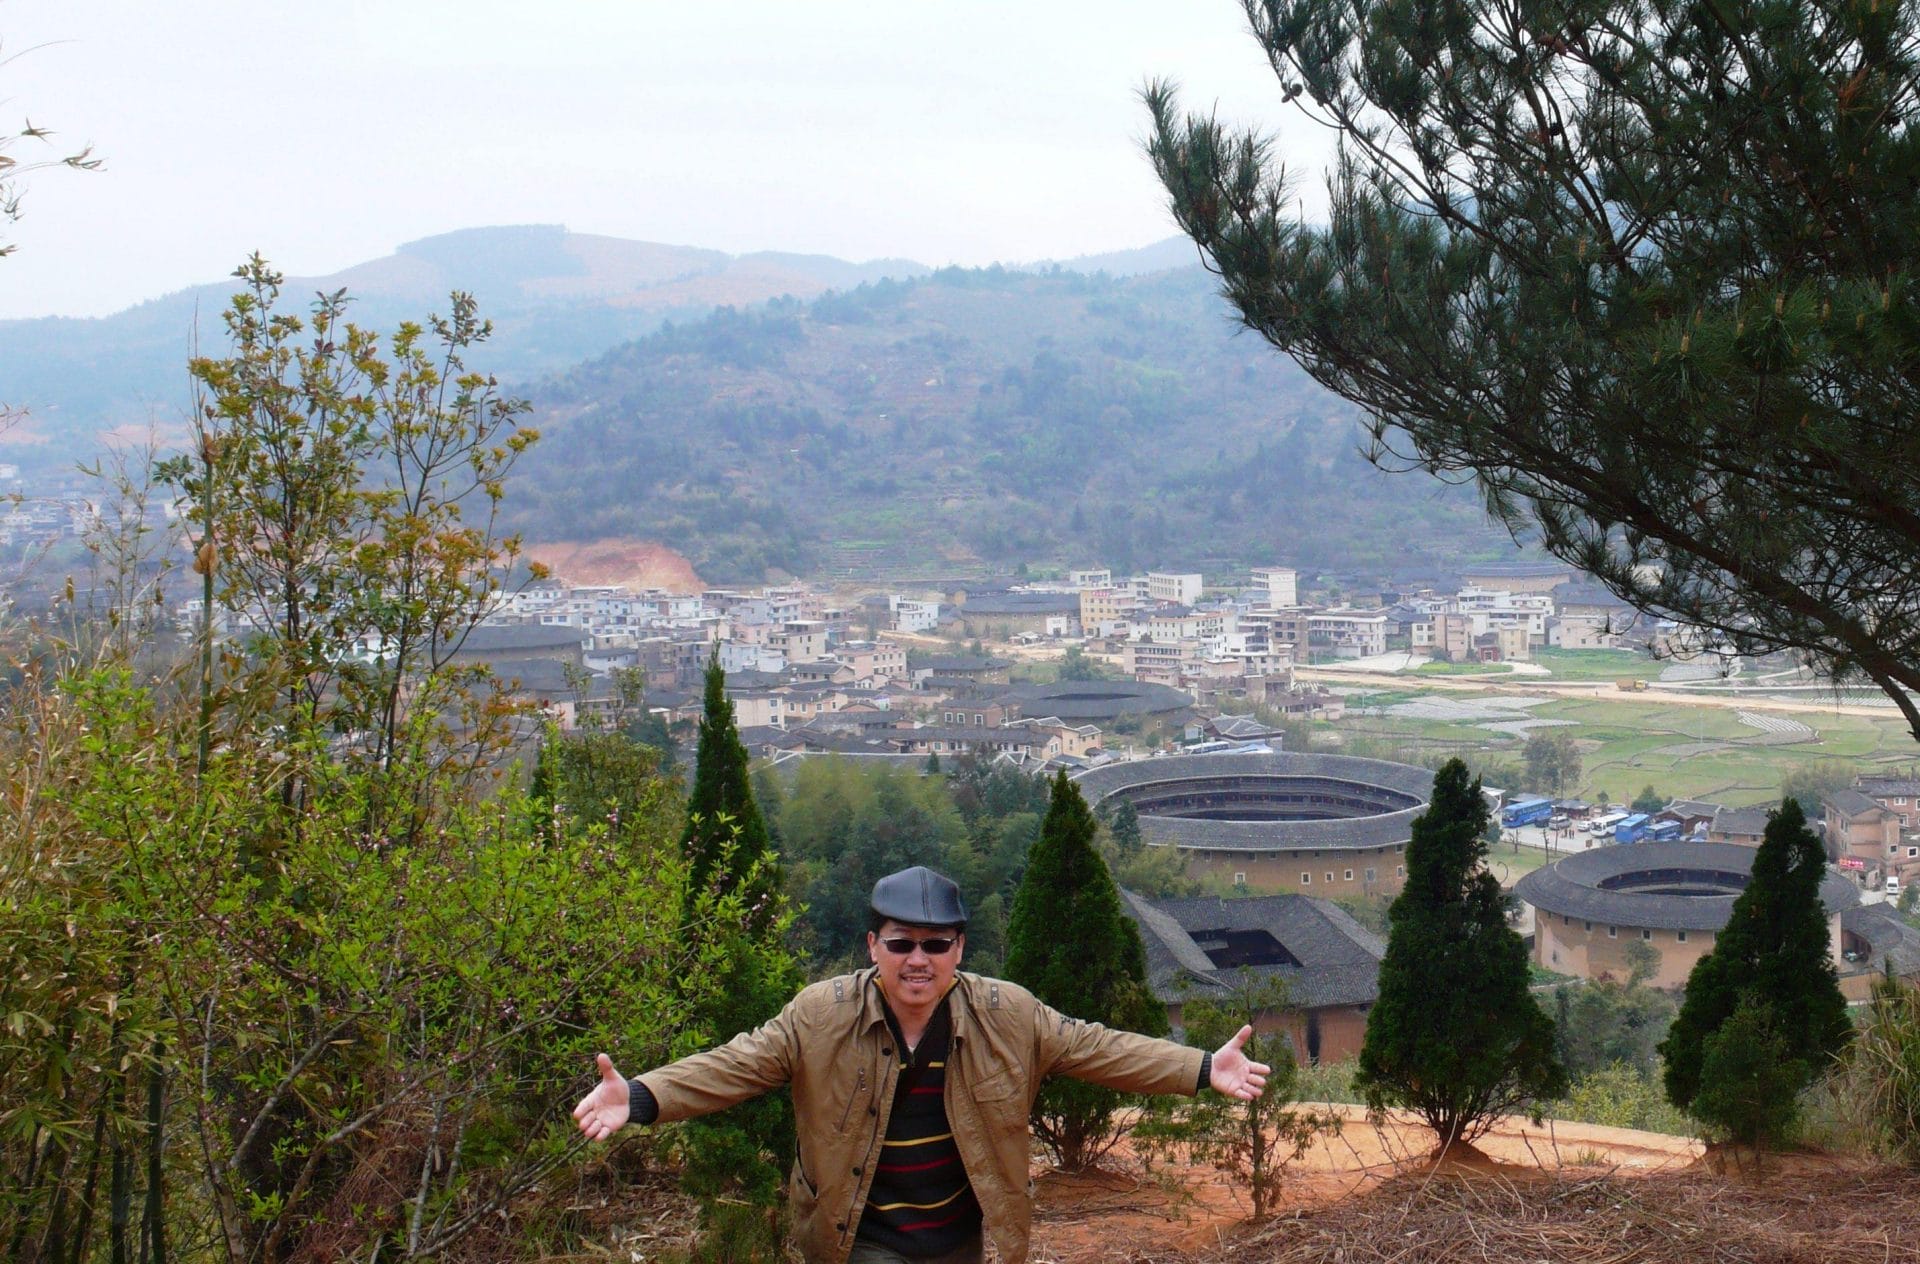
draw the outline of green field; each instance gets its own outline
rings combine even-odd
[[[1762,730],[1742,723],[1732,708],[1678,706],[1626,694],[1556,699],[1528,709],[1534,718],[1571,721],[1560,729],[1581,744],[1584,776],[1572,793],[1595,802],[1603,790],[1613,802],[1629,800],[1650,783],[1662,796],[1702,799],[1732,807],[1773,802],[1788,771],[1822,760],[1841,760],[1861,767],[1920,762],[1920,748],[1891,709],[1884,717],[1808,711],[1790,716],[1815,731],[1811,740],[1789,745],[1761,745]],[[1433,755],[1485,753],[1504,762],[1519,762],[1524,741],[1480,727],[1477,722],[1380,715],[1351,716],[1327,728],[1339,736],[1340,746],[1357,754],[1431,762]],[[1432,696],[1464,701],[1473,696],[1456,691]],[[1414,692],[1402,689],[1389,696],[1403,702]]]
[[[1645,654],[1622,650],[1570,650],[1544,648],[1533,651],[1532,661],[1548,669],[1553,679],[1571,681],[1602,681],[1620,679],[1657,679],[1666,664]]]
[[[1430,661],[1419,665],[1411,670],[1413,675],[1442,676],[1512,676],[1512,671],[1505,663],[1459,663],[1443,661]]]

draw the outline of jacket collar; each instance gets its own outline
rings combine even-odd
[[[964,1038],[971,1021],[970,1008],[980,1003],[977,995],[984,986],[981,976],[964,971],[957,971],[953,985],[947,993],[951,1017],[952,1038],[957,1041]],[[861,1009],[858,1025],[860,1031],[867,1032],[877,1025],[886,1025],[888,1012],[876,967],[869,966],[856,972],[855,981],[860,999]]]

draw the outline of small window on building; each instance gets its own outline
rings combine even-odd
[[[1326,882],[1330,884],[1335,881],[1334,874],[1332,871],[1328,871],[1325,875]]]
[[[1377,873],[1375,868],[1369,867],[1364,870],[1364,880],[1370,883],[1377,880]]]
[[[1233,874],[1233,882],[1237,885],[1245,885],[1248,877],[1244,871],[1238,871]]]
[[[974,724],[977,726],[984,726],[984,716],[980,713],[976,713],[974,716]]]
[[[1397,877],[1404,879],[1406,875],[1406,871],[1404,865],[1396,867],[1396,873]]]
[[[1607,929],[1608,938],[1617,938],[1618,932],[1617,926],[1609,926]]]
[[[1351,868],[1344,871],[1344,880],[1350,882],[1354,879],[1354,872]]]
[[[1651,929],[1642,929],[1641,934],[1642,940],[1650,942],[1652,939],[1652,934]]]
[[[1684,943],[1688,942],[1688,932],[1685,930],[1677,930],[1675,933],[1677,943]]]
[[[1590,933],[1594,927],[1590,920],[1584,923],[1585,931]]]
[[[1907,853],[1908,857],[1920,857],[1920,846],[1914,846],[1910,845],[1907,849]]]
[[[1311,873],[1302,871],[1301,876],[1301,885],[1311,885]]]
[[[1550,963],[1558,965],[1559,959],[1557,948],[1555,948],[1550,950]]]

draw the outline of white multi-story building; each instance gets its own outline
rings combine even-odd
[[[1164,602],[1182,605],[1194,605],[1200,598],[1203,587],[1203,576],[1198,573],[1170,573],[1149,571],[1146,577],[1147,598],[1154,602]]]
[[[1101,589],[1110,587],[1113,581],[1110,568],[1073,569],[1069,571],[1069,585],[1073,590]]]
[[[1147,620],[1146,634],[1148,639],[1160,642],[1188,640],[1218,640],[1227,632],[1228,615],[1216,610],[1198,610],[1176,607],[1170,610],[1151,613]]]
[[[1336,658],[1361,658],[1385,653],[1388,616],[1382,612],[1337,609],[1314,612],[1308,616],[1310,636],[1331,646]]]
[[[889,596],[889,605],[892,616],[894,630],[909,633],[930,631],[937,626],[939,615],[939,602],[914,600],[896,596]]]
[[[1255,588],[1264,591],[1266,595],[1265,604],[1268,609],[1284,609],[1298,604],[1298,578],[1296,569],[1287,567],[1271,566],[1254,568],[1252,572],[1252,583]]]
[[[1468,587],[1462,588],[1450,604],[1453,611],[1473,618],[1475,635],[1507,628],[1522,628],[1532,644],[1543,644],[1546,638],[1548,620],[1556,613],[1552,596],[1545,593],[1521,593]]]

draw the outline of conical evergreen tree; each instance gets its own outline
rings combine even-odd
[[[748,754],[739,738],[734,709],[725,692],[725,674],[715,654],[706,668],[703,718],[700,723],[694,782],[688,802],[688,822],[681,842],[689,863],[688,906],[711,886],[720,894],[734,891],[755,860],[763,863],[753,890],[744,892],[754,913],[754,930],[771,923],[775,899],[782,885],[778,859],[752,789]]]
[[[1486,871],[1484,831],[1491,813],[1478,781],[1457,758],[1439,770],[1428,810],[1415,820],[1406,853],[1407,885],[1389,909],[1390,938],[1379,976],[1379,1000],[1370,1013],[1355,1083],[1372,1110],[1403,1106],[1419,1114],[1436,1133],[1442,1149],[1475,1139],[1495,1118],[1564,1091],[1568,1079],[1554,1052],[1554,1023],[1531,998],[1525,946],[1506,923],[1506,902],[1495,878]]]
[[[712,991],[687,997],[694,1019],[717,1042],[771,1019],[804,981],[798,964],[778,941],[784,904],[779,860],[751,784],[748,754],[738,735],[734,709],[725,692],[725,674],[715,654],[706,668],[704,707],[683,847],[689,865],[686,911],[690,932],[710,937],[720,951]],[[790,1162],[797,1144],[790,1095],[784,1088],[684,1126],[688,1158],[682,1170],[682,1186],[700,1198],[706,1235],[697,1256],[709,1260],[777,1259],[777,1243],[761,1240],[767,1220],[763,1210],[779,1198],[779,1174]],[[724,894],[738,890],[749,913],[740,925],[702,924],[698,907],[707,893]],[[762,862],[749,881],[749,868]]]
[[[1736,1085],[1710,1083],[1716,1065],[1726,1075],[1758,1073],[1751,1059],[1712,1058],[1714,1037],[1746,1006],[1748,1028],[1764,1028],[1785,1064],[1798,1067],[1789,1098],[1843,1048],[1852,1033],[1830,952],[1828,928],[1818,889],[1826,871],[1824,854],[1797,801],[1788,797],[1769,818],[1746,888],[1735,901],[1728,924],[1690,975],[1683,1004],[1662,1046],[1667,1094],[1674,1104],[1746,1141],[1770,1141],[1787,1121],[1775,1113],[1754,1121],[1726,1117],[1729,1110],[1754,1097]]]
[[[1014,900],[1008,923],[1005,967],[1008,977],[1031,989],[1043,1002],[1072,1017],[1158,1036],[1169,1031],[1165,1008],[1153,996],[1147,984],[1145,950],[1137,930],[1122,910],[1120,894],[1094,845],[1096,821],[1083,796],[1062,771],[1054,778],[1049,808]],[[1062,1168],[1080,1168],[1102,1156],[1119,1135],[1111,1120],[1126,1095],[1072,1079],[1055,1079],[1043,1086],[1031,1116],[1035,1132]]]
[[[1144,839],[1137,810],[1131,801],[1122,800],[1113,815],[1111,829],[1115,843],[1122,857],[1130,857],[1138,854],[1144,846]]]

